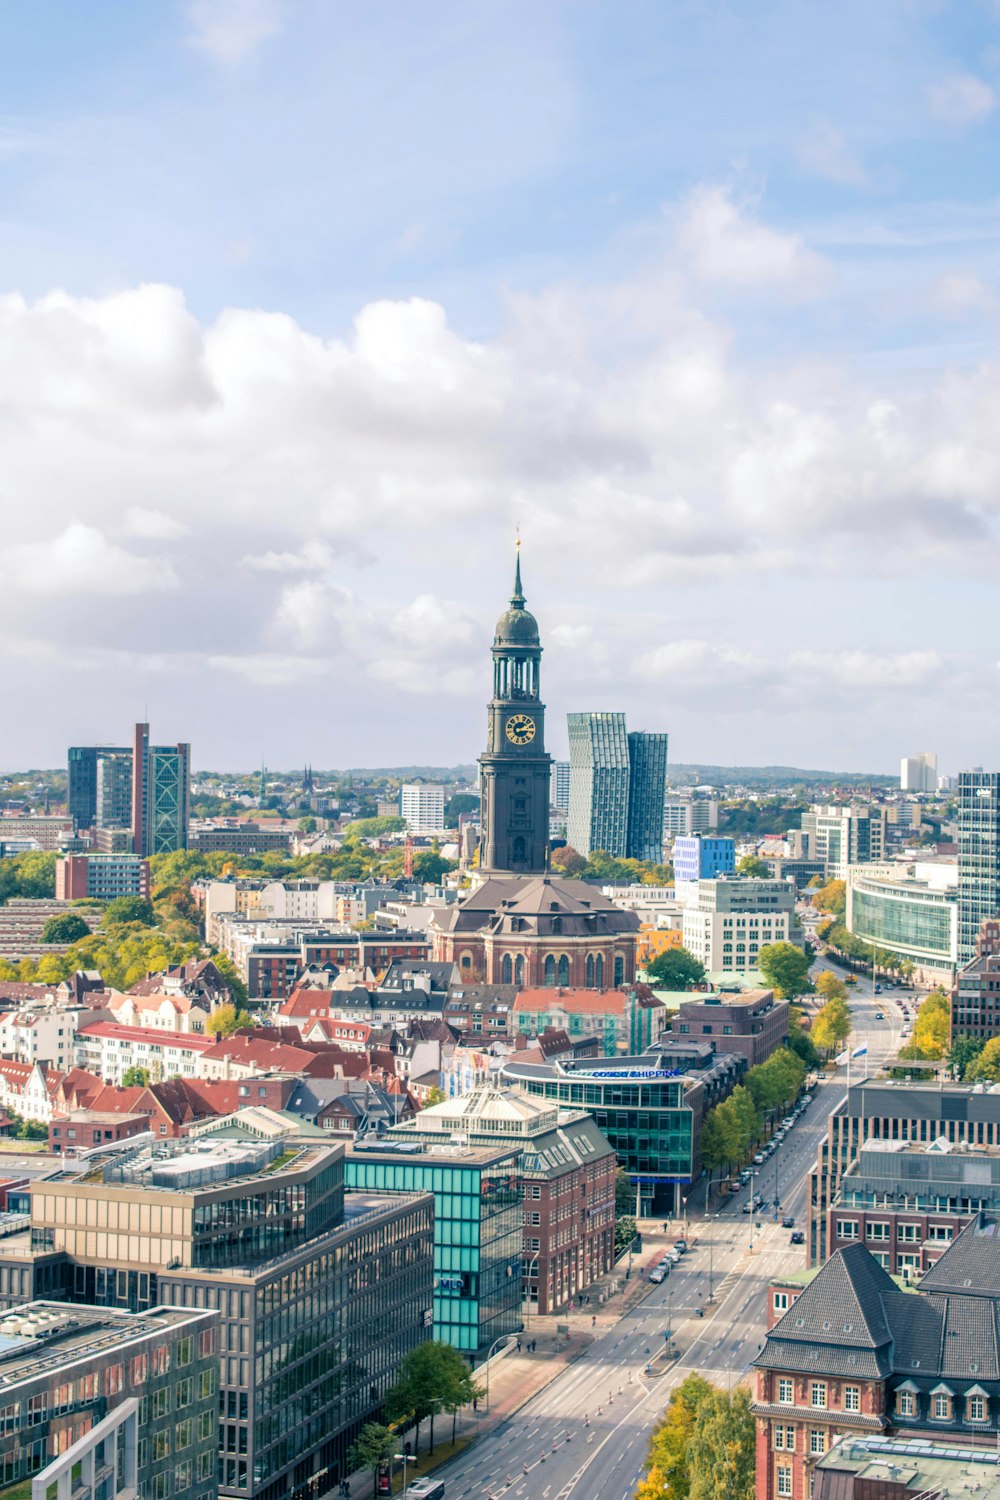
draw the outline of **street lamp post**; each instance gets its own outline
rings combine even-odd
[[[489,1396],[490,1362],[493,1356],[494,1351],[501,1345],[517,1339],[517,1335],[509,1333],[499,1336],[491,1345],[485,1361],[486,1379],[485,1391],[486,1403],[486,1411],[489,1412]]]
[[[755,1180],[757,1174],[751,1169],[749,1185],[750,1199],[750,1229],[749,1250],[751,1254],[753,1250],[753,1233],[755,1210],[754,1204],[755,1198],[754,1186]]]
[[[525,1327],[529,1327],[530,1313],[530,1280],[534,1270],[536,1271],[541,1251],[537,1251],[529,1264],[525,1279],[525,1301],[528,1309],[525,1319]],[[540,1299],[540,1288],[536,1287],[536,1306]]]
[[[395,1459],[403,1463],[403,1472],[404,1486],[402,1494],[402,1500],[406,1500],[408,1485],[408,1463],[415,1461],[413,1455],[404,1452],[395,1454]]]

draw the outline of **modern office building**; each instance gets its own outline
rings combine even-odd
[[[523,1293],[532,1310],[543,1314],[563,1308],[613,1267],[614,1249],[616,1154],[585,1111],[564,1108],[521,1091],[485,1084],[459,1097],[425,1109],[413,1120],[390,1131],[390,1140],[420,1140],[431,1146],[463,1139],[473,1148],[495,1149],[502,1143],[518,1146],[517,1172],[523,1187]]]
[[[718,993],[695,995],[679,1004],[672,1026],[672,1036],[693,1038],[703,1042],[708,1039],[716,1052],[745,1056],[748,1067],[758,1066],[788,1040],[790,1004],[786,1001],[776,1001],[771,989],[738,993]]]
[[[864,1243],[883,1268],[907,1281],[917,1280],[942,1256],[951,1242],[979,1211],[1000,1212],[1000,1148],[982,1145],[954,1145],[942,1137],[929,1142],[867,1140],[861,1144],[857,1159],[842,1176],[839,1191],[830,1206],[827,1243],[830,1255],[847,1244]]]
[[[637,1194],[640,1217],[665,1217],[680,1212],[691,1184],[701,1176],[700,1131],[706,1110],[724,1098],[746,1072],[745,1058],[715,1053],[709,1042],[682,1039],[665,1041],[638,1055],[534,1063],[518,1061],[516,1054],[505,1062],[501,1073],[506,1082],[531,1094],[563,1105],[585,1109],[615,1149],[620,1166],[628,1172]]]
[[[443,786],[424,783],[406,783],[400,787],[400,815],[405,820],[408,833],[430,834],[443,832],[445,827],[444,815],[445,799],[445,790]]]
[[[1000,919],[984,922],[977,939],[975,958],[958,970],[952,994],[952,1037],[966,1035],[985,1041],[1000,1034]]]
[[[958,962],[964,966],[976,956],[976,942],[983,922],[1000,916],[1000,772],[967,771],[960,773],[958,780],[958,859],[959,881],[958,904]]]
[[[123,830],[130,829],[132,853],[143,856],[187,848],[189,816],[190,745],[160,746],[151,744],[148,723],[135,724],[132,746],[69,747],[68,756],[68,809],[77,828],[96,828],[104,837],[101,841],[107,852],[119,852]]]
[[[499,1336],[517,1331],[521,1325],[523,1201],[518,1168],[520,1146],[506,1141],[474,1148],[464,1142],[413,1140],[396,1128],[379,1141],[364,1139],[348,1148],[346,1170],[348,1187],[363,1194],[433,1194],[433,1316],[433,1337],[471,1355],[485,1354]]]
[[[793,880],[768,880],[733,876],[699,881],[697,899],[684,908],[682,922],[685,948],[702,963],[709,973],[741,972],[754,968],[761,946],[780,941],[802,941],[795,915],[795,885]]]
[[[894,864],[872,864],[848,868],[846,888],[846,926],[853,935],[914,963],[919,982],[950,984],[957,960],[958,936],[957,866],[949,863],[920,862],[910,865]]]
[[[629,765],[629,778],[626,849],[627,857],[659,864],[663,856],[663,830],[668,758],[668,735],[664,733],[630,732],[627,737]]]
[[[844,1176],[868,1139],[879,1143],[908,1142],[926,1146],[943,1140],[956,1150],[974,1147],[1000,1148],[1000,1093],[979,1085],[867,1078],[851,1086],[845,1099],[832,1111],[811,1177],[808,1214],[809,1264],[823,1263],[829,1253],[827,1246],[828,1211],[836,1199]]]
[[[71,1303],[33,1300],[0,1314],[0,1483],[5,1494],[54,1496],[54,1500],[111,1500],[115,1496],[153,1500],[213,1500],[217,1493],[218,1387],[217,1315],[211,1311],[160,1306],[138,1314]]]
[[[148,861],[132,853],[110,854],[89,853],[64,856],[57,861],[55,873],[55,894],[57,899],[68,900],[91,898],[109,901],[121,896],[150,897],[150,881]]]
[[[675,837],[673,847],[674,880],[679,883],[714,878],[732,874],[735,870],[735,841],[730,838],[698,834]]]
[[[900,781],[900,790],[930,793],[937,791],[937,754],[933,752],[919,752],[913,756],[901,758]]]
[[[595,712],[591,713],[572,713],[567,716],[570,753],[570,791],[567,828],[568,844],[584,857],[599,849],[619,859],[627,854],[629,797],[629,744],[624,713]]]
[[[221,1493],[238,1500],[316,1500],[345,1476],[347,1448],[365,1421],[374,1419],[406,1353],[429,1335],[432,1303],[433,1205],[429,1196],[383,1197],[343,1193],[343,1145],[331,1144],[324,1131],[265,1109],[253,1109],[199,1126],[185,1140],[126,1141],[37,1181],[32,1194],[30,1235],[7,1235],[0,1270],[0,1302],[27,1281],[50,1296],[142,1312],[155,1305],[219,1311],[218,1449]]]
[[[852,805],[816,806],[802,814],[801,830],[809,835],[810,857],[823,859],[826,879],[846,880],[850,865],[878,862],[885,855],[887,813],[885,807],[859,804]]]
[[[570,789],[570,762],[554,761],[552,765],[552,776],[550,798],[552,806],[564,812],[568,812]]]
[[[709,832],[719,827],[719,803],[715,798],[687,796],[669,798],[664,805],[664,839]]]

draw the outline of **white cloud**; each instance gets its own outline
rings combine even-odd
[[[244,556],[241,560],[241,566],[251,571],[280,573],[324,571],[330,568],[333,562],[333,551],[326,544],[314,540],[305,542],[297,551],[268,551],[261,554]]]
[[[961,127],[980,122],[989,117],[996,107],[997,101],[995,92],[987,83],[972,74],[956,71],[928,88],[928,100],[930,111],[934,118],[950,126]]]
[[[0,575],[8,588],[30,594],[59,595],[75,594],[132,595],[176,590],[181,584],[170,562],[152,560],[134,555],[112,543],[97,529],[81,523],[72,523],[51,540],[20,543],[0,548]]]
[[[284,0],[189,0],[188,8],[189,40],[192,46],[224,65],[236,65],[246,62],[262,44],[282,29],[285,9]]]
[[[816,125],[803,139],[798,148],[798,158],[803,167],[812,174],[846,186],[862,186],[868,181],[868,175],[858,157],[850,150],[843,132],[827,122]]]
[[[129,507],[124,517],[124,528],[130,535],[151,540],[173,540],[189,534],[189,527],[157,510],[150,510],[139,507]]]
[[[940,679],[947,665],[940,652],[918,651],[880,654],[861,650],[846,650],[837,652],[795,652],[789,660],[792,673],[814,674],[823,681],[831,681],[843,687],[860,691],[868,689],[910,689],[929,686]]]
[[[934,283],[931,289],[932,302],[945,316],[960,317],[996,313],[998,306],[997,295],[973,272],[953,272],[941,275]]]
[[[695,190],[682,209],[678,229],[679,246],[695,274],[705,280],[749,284],[761,283],[816,284],[825,279],[829,269],[822,257],[809,250],[801,234],[780,232],[765,225],[741,208],[724,187],[707,185]]]

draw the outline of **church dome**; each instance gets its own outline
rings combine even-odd
[[[514,590],[510,600],[510,606],[498,619],[494,640],[494,646],[536,646],[540,644],[538,625],[534,616],[524,607],[525,601],[522,589],[520,571],[520,560],[518,553],[515,576]]]

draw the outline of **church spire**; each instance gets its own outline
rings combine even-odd
[[[514,590],[510,601],[511,605],[517,608],[523,608],[525,601],[522,588],[520,566],[520,536],[518,531],[516,541],[516,560]]]

